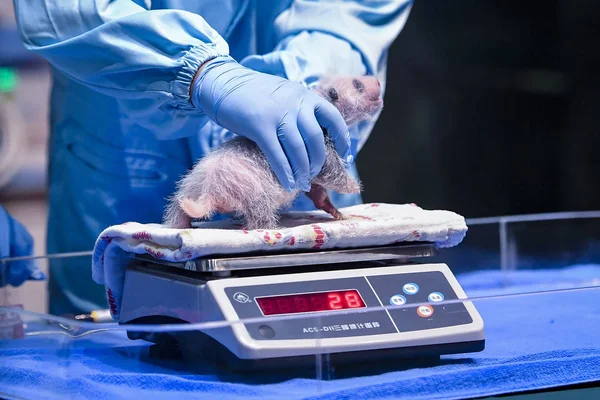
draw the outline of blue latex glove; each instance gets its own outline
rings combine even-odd
[[[16,287],[28,280],[42,280],[46,278],[39,268],[33,260],[28,260],[3,263],[2,259],[10,257],[14,257],[29,256],[33,254],[33,239],[24,226],[10,216],[2,206],[0,206],[0,287],[9,284]]]
[[[340,113],[334,106],[299,83],[272,75],[258,72],[243,66],[228,56],[217,58],[205,64],[199,73],[192,87],[191,99],[194,105],[211,119],[224,128],[236,134],[247,138],[255,142],[265,154],[276,176],[284,188],[289,191],[296,189],[310,191],[310,179],[315,177],[320,171],[325,161],[325,147],[322,127],[326,129],[340,156],[350,164],[353,160],[350,150],[350,137],[348,128]]]

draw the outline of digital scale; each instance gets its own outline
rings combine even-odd
[[[185,331],[161,333],[127,331],[129,339],[143,339],[156,344],[155,351],[160,354],[177,353],[194,357],[200,357],[227,364],[231,369],[283,367],[287,364],[299,365],[315,363],[315,354],[328,354],[333,362],[360,362],[377,359],[426,357],[483,351],[485,344],[483,321],[471,301],[459,301],[468,298],[447,265],[442,263],[417,263],[418,259],[434,255],[437,247],[429,242],[366,248],[279,254],[253,254],[236,257],[218,257],[204,258],[178,263],[161,261],[146,255],[137,255],[127,269],[119,324],[152,324],[195,323],[227,321],[228,325],[197,331]],[[443,300],[460,300],[447,303]]]

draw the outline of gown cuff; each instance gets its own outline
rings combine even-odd
[[[183,56],[181,60],[182,65],[177,74],[174,82],[172,92],[178,104],[181,108],[198,111],[191,102],[190,93],[192,82],[197,72],[201,65],[210,60],[220,57],[229,57],[228,51],[220,49],[214,44],[208,43],[195,46],[189,49]]]

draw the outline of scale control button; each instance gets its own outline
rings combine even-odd
[[[413,295],[419,292],[419,287],[417,284],[413,283],[408,283],[403,286],[403,291],[408,295]]]
[[[274,337],[275,335],[275,331],[270,326],[266,325],[260,325],[258,329],[260,334],[264,337],[269,339]]]
[[[440,302],[444,300],[444,297],[442,293],[438,292],[433,292],[429,294],[428,299],[429,301],[434,302]]]
[[[432,307],[427,305],[423,305],[419,307],[418,306],[417,313],[418,315],[424,318],[428,318],[432,315],[434,311]]]
[[[406,299],[403,295],[396,294],[390,298],[390,303],[391,305],[400,306],[406,304],[407,300]]]

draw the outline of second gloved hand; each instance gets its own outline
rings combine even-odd
[[[0,287],[10,284],[15,287],[19,286],[29,280],[42,280],[46,278],[34,260],[22,260],[10,262],[2,262],[2,259],[7,258],[29,256],[33,255],[33,248],[34,244],[33,239],[25,227],[17,221],[0,205]]]
[[[236,134],[247,138],[255,142],[267,157],[273,171],[284,188],[290,191],[295,189],[310,191],[310,179],[315,177],[320,171],[325,161],[325,146],[322,128],[326,129],[341,157],[349,163],[354,160],[350,152],[350,138],[347,126],[340,113],[333,105],[300,84],[275,76],[254,71],[241,65],[229,57],[220,57],[205,64],[195,79],[191,94],[193,104],[219,125]]]

